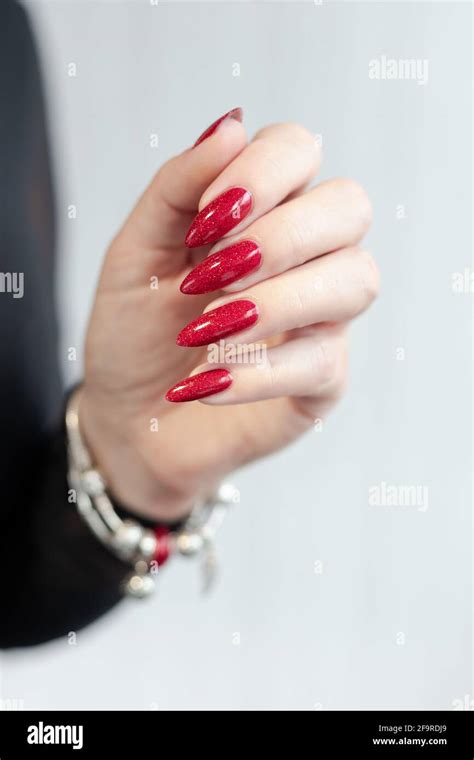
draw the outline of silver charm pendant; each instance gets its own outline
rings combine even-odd
[[[205,594],[209,592],[215,584],[218,573],[218,559],[214,544],[210,541],[205,541],[203,549],[203,556],[201,564],[201,593]]]

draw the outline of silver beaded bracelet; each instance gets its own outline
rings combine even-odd
[[[229,483],[222,484],[213,498],[203,503],[196,504],[182,528],[160,537],[160,532],[145,527],[137,520],[131,518],[123,520],[117,513],[108,495],[105,480],[93,464],[88,450],[82,439],[79,423],[79,395],[77,391],[70,396],[66,411],[66,427],[68,442],[69,484],[74,493],[78,512],[98,540],[121,560],[130,564],[133,570],[123,583],[124,594],[143,599],[151,594],[155,586],[154,575],[158,573],[160,551],[164,554],[160,542],[166,540],[166,553],[176,553],[188,557],[201,554],[203,558],[203,590],[208,590],[215,577],[217,564],[214,546],[214,537],[230,505],[235,502],[236,489]]]

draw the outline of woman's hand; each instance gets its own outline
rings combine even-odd
[[[237,110],[194,147],[166,163],[157,174],[110,247],[104,263],[87,336],[85,377],[81,401],[81,422],[85,438],[114,495],[133,512],[160,521],[184,517],[197,497],[209,495],[225,474],[291,442],[321,418],[342,393],[346,377],[346,324],[372,302],[378,289],[378,271],[370,255],[357,246],[370,224],[371,208],[365,192],[352,180],[336,179],[305,190],[318,171],[321,152],[312,134],[296,124],[277,124],[261,130],[249,144]],[[220,351],[207,345],[225,338]],[[241,352],[231,357],[231,345]],[[181,403],[199,397],[200,403]]]

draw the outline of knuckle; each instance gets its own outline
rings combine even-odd
[[[269,138],[280,137],[278,138],[296,143],[314,143],[315,139],[314,136],[309,129],[298,123],[294,122],[283,122],[265,126],[256,132],[255,139]]]
[[[300,252],[305,250],[307,243],[307,233],[304,229],[300,221],[290,215],[286,217],[282,222],[281,229],[282,233],[284,229],[284,234],[286,241],[286,248],[288,252],[289,260],[295,262],[299,262],[301,258]]]
[[[344,395],[347,389],[347,372],[344,368],[344,370],[339,372],[336,376],[331,390],[331,399],[335,402],[339,401]]]
[[[356,210],[357,216],[360,221],[361,225],[364,229],[368,229],[372,223],[373,215],[373,210],[371,202],[364,188],[356,181],[350,178],[344,178],[339,181],[341,190],[343,191],[352,207]]]
[[[380,287],[380,275],[378,267],[372,255],[367,251],[363,249],[356,249],[355,255],[359,272],[360,280],[366,303],[371,304],[378,295]]]
[[[321,149],[320,144],[315,134],[305,127],[297,123],[285,123],[281,138],[282,140],[290,145],[304,156],[305,169],[305,178],[308,182],[317,171],[321,158]]]
[[[319,344],[320,378],[320,390],[321,394],[331,398],[333,402],[338,401],[344,394],[347,386],[348,350],[348,346],[347,335],[331,338]]]
[[[319,342],[315,347],[313,355],[314,371],[318,379],[318,383],[323,387],[329,386],[333,384],[337,371],[338,360],[336,348],[334,341],[325,340]]]
[[[284,138],[299,145],[306,145],[310,146],[315,145],[315,137],[309,129],[299,123],[293,122],[285,122],[282,126],[282,133]]]
[[[308,173],[313,173],[319,163],[321,151],[320,143],[316,136],[309,129],[298,123],[292,122],[285,122],[264,127],[256,133],[254,140],[263,142],[271,140],[294,150],[303,151],[308,154]]]
[[[268,125],[262,128],[261,128],[255,133],[253,138],[254,142],[258,140],[264,139],[272,135],[275,129],[279,125]]]
[[[283,165],[281,160],[274,150],[273,151],[270,145],[261,155],[264,166],[263,170],[268,177],[270,177],[272,182],[276,183],[280,183],[283,177]]]

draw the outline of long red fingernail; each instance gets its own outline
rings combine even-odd
[[[227,370],[221,369],[214,369],[197,374],[184,379],[168,390],[165,397],[167,401],[176,402],[184,402],[199,399],[221,392],[231,385],[233,378]]]
[[[244,240],[225,248],[207,257],[191,271],[183,281],[180,287],[181,292],[185,294],[204,294],[224,287],[240,279],[260,265],[262,258],[259,246],[251,240]]]
[[[189,248],[197,247],[216,242],[220,238],[240,223],[250,211],[252,206],[252,194],[243,187],[233,187],[218,196],[197,214],[188,231],[185,240],[185,245]]]
[[[258,320],[258,309],[252,301],[243,299],[230,302],[207,312],[188,324],[179,334],[176,341],[178,345],[188,347],[203,346],[252,326]]]
[[[194,144],[193,147],[196,147],[213,134],[224,121],[229,118],[233,119],[237,121],[242,122],[243,118],[243,110],[239,107],[231,110],[226,113],[211,124],[199,137]]]

